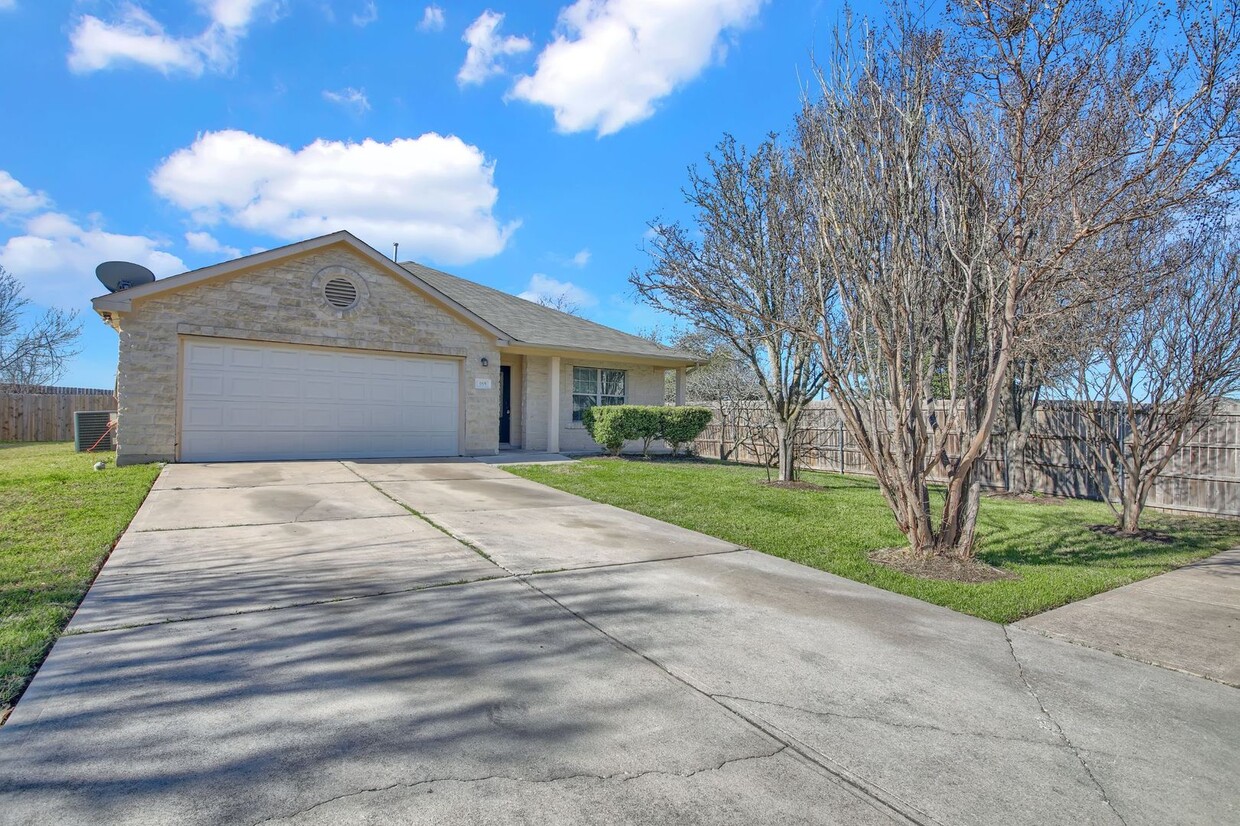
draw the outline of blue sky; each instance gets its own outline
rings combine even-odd
[[[84,323],[83,349],[61,384],[110,387],[115,371],[116,335],[89,310],[89,299],[101,291],[92,269],[110,257],[140,261],[163,276],[338,229],[348,229],[386,253],[399,240],[401,259],[411,258],[514,293],[568,291],[589,318],[634,332],[661,321],[633,299],[626,276],[648,260],[641,249],[647,220],[685,217],[680,191],[688,164],[700,161],[726,131],[747,143],[789,126],[816,42],[825,42],[842,6],[817,0],[581,0],[577,2],[418,3],[407,0],[75,0],[0,0],[0,112],[0,263],[21,280],[34,303],[80,309]]]

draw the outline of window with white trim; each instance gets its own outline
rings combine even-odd
[[[621,405],[625,403],[626,381],[626,371],[584,367],[573,367],[572,421],[581,422],[584,409],[598,405],[602,406]]]

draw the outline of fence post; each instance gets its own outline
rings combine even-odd
[[[845,430],[842,417],[837,418],[838,428],[838,445],[839,471],[842,476],[845,472],[845,461],[844,446]]]

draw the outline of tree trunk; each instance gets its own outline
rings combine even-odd
[[[1026,451],[1029,439],[1029,434],[1020,430],[1015,430],[1007,434],[1007,459],[1008,463],[1007,486],[1007,492],[1011,494],[1020,495],[1027,493],[1029,489],[1027,456]]]
[[[1149,491],[1148,486],[1142,484],[1137,473],[1127,473],[1122,494],[1122,506],[1118,522],[1119,534],[1126,536],[1137,536],[1140,532],[1140,521]]]
[[[971,468],[967,472],[953,476],[948,482],[941,523],[933,547],[934,554],[965,560],[973,559],[977,516],[980,503],[980,482],[975,480]]]
[[[777,420],[775,425],[778,456],[779,481],[784,482],[794,481],[796,476],[794,442],[796,437],[796,429],[795,422]]]

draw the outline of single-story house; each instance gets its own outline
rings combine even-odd
[[[343,231],[125,289],[93,300],[93,307],[119,334],[117,463],[280,459],[418,457],[494,454],[507,447],[533,451],[596,451],[581,422],[581,410],[595,404],[663,404],[666,371],[676,370],[678,399],[683,399],[684,370],[695,363],[694,356],[414,263],[399,264]]]

